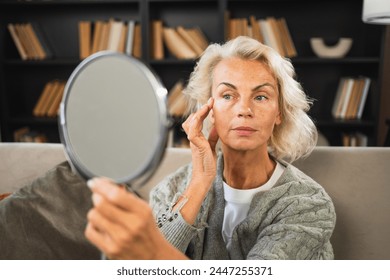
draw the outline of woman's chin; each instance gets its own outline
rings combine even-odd
[[[241,141],[236,141],[233,143],[229,143],[226,145],[226,148],[231,150],[244,152],[251,151],[258,151],[260,148],[261,147],[258,142],[256,143],[253,142],[253,141],[239,140]]]

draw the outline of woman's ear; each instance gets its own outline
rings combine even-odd
[[[282,115],[280,111],[279,111],[278,115],[276,117],[275,123],[276,125],[280,125],[282,121]]]

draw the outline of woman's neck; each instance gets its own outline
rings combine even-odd
[[[270,157],[267,150],[263,151],[241,151],[227,150],[223,149],[224,161],[224,168],[223,173],[224,181],[230,186],[237,189],[250,189],[258,187],[266,183],[272,175],[277,163]]]

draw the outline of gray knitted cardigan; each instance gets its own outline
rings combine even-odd
[[[229,254],[224,243],[221,232],[224,213],[223,175],[223,157],[219,154],[217,165],[217,176],[209,193],[203,203],[194,225],[190,225],[184,220],[179,211],[173,211],[172,207],[186,188],[191,178],[191,164],[185,166],[166,178],[151,191],[150,198],[150,203],[161,231],[168,241],[192,259],[333,259],[333,249],[329,241],[335,225],[336,217],[335,210],[331,199],[319,184],[292,165],[281,162],[287,168],[271,190],[256,194],[251,204],[247,218],[233,230],[231,253]]]

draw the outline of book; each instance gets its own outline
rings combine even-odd
[[[26,126],[27,127],[22,127],[18,129],[16,129],[13,133],[14,142],[23,142],[21,141],[23,136],[30,132],[30,128]]]
[[[108,24],[107,31],[108,31],[107,38],[107,46],[106,48],[107,50],[119,52],[120,48],[121,39],[124,27],[124,23],[122,21],[114,20],[110,20]]]
[[[182,93],[183,88],[184,88],[182,80],[178,80],[168,92],[167,105],[168,108],[171,108],[178,98]]]
[[[343,133],[342,136],[342,142],[343,146],[350,147],[364,147],[368,146],[368,136],[360,132],[354,132],[350,133]]]
[[[168,94],[168,99],[167,104],[169,112],[170,115],[176,117],[182,117],[186,112],[188,103],[186,98],[183,93],[184,84],[182,80],[178,80],[170,90]]]
[[[229,18],[228,21],[226,29],[227,31],[226,40],[230,40],[235,38],[237,36],[236,27],[235,19],[233,18]]]
[[[110,23],[106,21],[105,20],[102,24],[100,31],[101,32],[98,44],[98,50],[96,51],[100,51],[107,50],[108,46],[109,35],[110,29]]]
[[[297,51],[293,40],[292,39],[291,34],[290,32],[285,18],[281,18],[277,20],[279,27],[279,29],[282,35],[283,41],[284,42],[283,45],[285,46],[286,50],[286,56],[289,57],[296,57],[297,55]]]
[[[89,21],[79,21],[78,25],[79,35],[79,55],[80,59],[84,59],[90,55],[91,53],[91,22]]]
[[[357,146],[364,147],[368,146],[368,136],[360,132],[356,132],[355,134],[357,145]]]
[[[187,31],[193,38],[202,49],[204,51],[209,45],[209,41],[206,36],[203,32],[200,27],[196,26],[196,27],[186,29]]]
[[[258,22],[259,25],[264,39],[264,44],[268,46],[272,47],[277,43],[272,40],[274,38],[270,35],[272,35],[272,31],[270,28],[268,23],[266,19],[259,19]]]
[[[192,59],[200,56],[209,45],[208,39],[198,26],[192,27],[186,27],[179,25],[175,27],[166,27],[161,20],[155,20],[150,24],[152,25],[151,32],[151,57],[158,60],[164,58],[164,45],[170,54],[179,59]]]
[[[14,142],[28,142],[43,143],[47,142],[47,138],[45,134],[35,131],[30,130],[30,128],[28,127],[23,127],[14,131],[13,135],[14,137]]]
[[[58,80],[53,80],[48,83],[48,85],[45,85],[44,89],[41,95],[41,96],[43,100],[41,101],[40,102],[41,97],[38,102],[40,104],[36,106],[38,107],[33,111],[33,115],[39,117],[43,117],[48,116],[48,113],[61,87],[61,82]]]
[[[196,40],[192,37],[190,32],[188,32],[188,30],[181,26],[177,26],[176,29],[177,32],[187,44],[196,54],[198,56],[199,56],[203,53],[204,49],[199,45],[198,44]]]
[[[249,26],[248,21],[246,18],[233,18],[229,20],[229,34],[228,36],[230,40],[239,36],[252,36]]]
[[[134,35],[135,21],[133,20],[129,20],[127,24],[127,30],[125,48],[125,54],[130,55],[134,54],[133,53]]]
[[[266,20],[273,43],[273,48],[278,51],[278,53],[282,56],[286,56],[285,48],[283,47],[284,43],[283,44],[281,33],[279,29],[278,22],[277,24],[276,18],[272,17],[268,17]]]
[[[43,109],[45,105],[44,105],[47,101],[48,97],[50,94],[53,87],[53,83],[51,82],[49,82],[45,84],[43,91],[42,91],[38,100],[36,104],[33,109],[33,116],[39,117],[44,115],[44,109]]]
[[[240,18],[239,21],[239,28],[240,32],[239,30],[240,35],[247,36],[251,36],[251,35],[248,28],[249,24],[248,23],[248,19],[246,18]]]
[[[151,55],[153,59],[160,60],[164,58],[163,34],[163,22],[160,20],[153,20],[151,26],[152,24],[152,31],[151,29],[152,34],[151,38],[152,46],[152,53]]]
[[[357,91],[355,94],[354,98],[353,98],[351,107],[352,107],[349,117],[351,119],[359,119],[358,114],[359,107],[363,97],[365,84],[366,78],[364,77],[360,77],[356,79],[357,84]]]
[[[48,112],[52,104],[55,99],[59,89],[61,86],[60,81],[58,80],[54,80],[53,82],[53,86],[50,92],[47,97],[46,101],[42,109],[42,115],[40,116],[48,116]]]
[[[134,33],[133,48],[132,55],[137,58],[141,58],[142,54],[141,48],[142,46],[141,27],[142,26],[138,23],[136,23],[134,27]]]
[[[15,24],[15,29],[18,36],[27,54],[28,59],[31,60],[38,59],[38,56],[34,47],[23,24]]]
[[[92,54],[98,52],[100,49],[100,45],[102,33],[102,31],[104,23],[102,20],[98,20],[94,22],[93,34],[92,39],[92,46],[90,54]]]
[[[133,49],[133,32],[134,30],[133,21],[129,21],[128,25],[124,21],[113,19],[109,19],[108,21],[98,20],[94,22],[84,21],[79,21],[79,38],[80,58],[83,59],[94,53],[105,50],[123,53],[131,52]]]
[[[349,113],[349,118],[353,119],[357,119],[357,114],[360,102],[362,97],[364,85],[364,79],[360,78],[357,80],[358,86],[357,91],[352,101],[350,115]]]
[[[256,16],[251,15],[250,18],[250,22],[252,29],[252,37],[262,43],[264,42],[264,39],[261,31],[260,26],[257,21],[255,17]]]
[[[291,37],[289,36],[288,29],[286,31],[287,26],[284,26],[283,21],[283,19],[276,19],[275,22],[276,29],[278,30],[278,34],[280,39],[281,48],[283,49],[284,55],[286,57],[292,57],[297,55],[292,54],[292,52],[290,42]]]
[[[118,49],[118,52],[123,53],[125,53],[126,42],[126,38],[128,31],[128,25],[124,22],[123,21],[123,25],[120,37]]]
[[[33,31],[34,34],[38,40],[38,42],[41,48],[42,48],[45,55],[45,59],[53,58],[54,56],[54,54],[46,36],[45,35],[43,31],[43,28],[36,22],[29,22],[31,23],[27,23],[32,26],[31,27]]]
[[[338,118],[344,119],[346,115],[346,113],[352,90],[354,83],[354,79],[352,78],[346,78],[345,83],[345,87],[342,93],[340,104],[338,112]]]
[[[293,57],[297,56],[297,52],[286,22],[285,18],[278,18],[271,16],[266,18],[258,19],[253,15],[249,15],[249,23],[247,18],[230,18],[230,13],[227,11],[225,22],[226,35],[227,39],[232,39],[238,36],[244,35],[245,36],[249,36],[274,49],[283,56],[288,57]]]
[[[348,77],[341,77],[338,86],[334,100],[331,113],[334,118],[343,119],[361,119],[367,96],[371,79],[367,77],[360,77],[356,78]]]
[[[354,117],[355,106],[357,106],[358,97],[359,93],[360,81],[357,79],[353,79],[353,82],[351,90],[349,99],[347,103],[344,119],[353,119]]]
[[[27,60],[28,58],[27,52],[26,51],[19,37],[15,28],[14,24],[10,23],[7,26],[13,41],[22,60]]]
[[[344,94],[345,80],[347,78],[342,77],[339,81],[338,86],[334,100],[331,112],[333,118],[339,118],[339,114],[341,101],[342,95]]]
[[[66,83],[62,81],[60,81],[56,91],[53,95],[54,96],[52,102],[47,110],[46,115],[49,117],[57,117],[59,112],[60,103],[61,103],[64,91],[65,85]]]
[[[371,79],[367,77],[365,77],[364,80],[361,97],[358,104],[358,108],[356,113],[356,117],[357,119],[361,119],[367,98],[368,93],[371,82]]]
[[[7,25],[7,27],[22,59],[23,60],[41,60],[53,57],[53,53],[49,47],[45,37],[41,29],[37,23],[27,22],[29,23],[21,23],[13,24],[11,23]]]
[[[163,27],[163,39],[166,46],[172,55],[179,59],[193,59],[197,57],[197,55],[187,44],[180,36],[174,28],[167,27]]]

